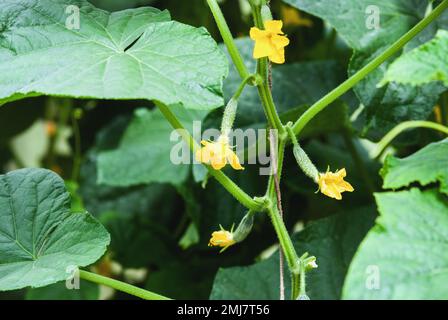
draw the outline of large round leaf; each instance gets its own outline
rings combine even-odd
[[[0,290],[12,290],[29,286],[40,287],[66,279],[71,275],[69,267],[89,265],[102,256],[110,240],[109,235],[103,226],[88,213],[70,213],[70,197],[65,188],[63,180],[51,171],[40,169],[22,169],[0,176]]]
[[[48,95],[106,99],[138,99],[157,100],[169,105],[182,103],[186,108],[203,109],[212,109],[223,105],[221,94],[222,81],[227,72],[227,62],[224,55],[205,29],[191,27],[171,20],[168,12],[152,8],[140,8],[111,13],[96,8],[84,0],[28,0],[24,1],[6,0],[0,2],[0,98],[0,104],[29,96]]]

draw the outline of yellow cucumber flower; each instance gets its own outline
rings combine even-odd
[[[227,136],[221,135],[216,142],[205,141],[201,141],[202,148],[196,152],[196,160],[199,162],[209,164],[216,170],[220,170],[228,163],[236,170],[244,170],[239,161],[238,157],[232,149],[229,143],[229,139]]]
[[[222,252],[230,246],[234,245],[236,242],[233,237],[233,233],[223,229],[221,225],[221,229],[222,230],[213,232],[210,240],[208,245],[211,246],[215,246],[224,248],[220,251]]]
[[[325,173],[319,173],[318,181],[319,189],[321,192],[329,197],[339,200],[343,199],[341,193],[346,191],[353,192],[354,188],[348,182],[344,181],[344,177],[346,177],[346,172],[345,168],[337,171],[333,173],[333,172],[328,171]]]
[[[284,23],[285,26],[290,26],[292,27],[297,26],[312,27],[313,25],[313,21],[307,18],[302,16],[302,13],[298,10],[292,7],[286,5],[282,5],[281,8],[282,19]]]
[[[258,58],[268,57],[270,61],[275,63],[282,64],[285,62],[285,47],[289,44],[289,40],[282,31],[283,23],[281,20],[270,20],[264,22],[265,30],[261,30],[256,27],[252,27],[250,31],[250,35],[251,39],[255,41],[255,45],[253,55],[254,59],[260,59]]]

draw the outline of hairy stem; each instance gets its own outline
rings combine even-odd
[[[262,210],[263,204],[254,200],[227,176],[222,172],[218,170],[214,170],[211,166],[205,165],[211,175],[230,193],[244,206],[249,209],[258,212]],[[186,142],[193,153],[201,147],[199,145],[187,130],[183,126],[177,118],[171,111],[167,106],[160,102],[156,102],[156,104],[164,116],[174,129],[176,129],[181,136]]]
[[[281,194],[279,178],[278,173],[278,161],[277,156],[278,150],[274,149],[277,145],[277,138],[274,133],[270,129],[270,152],[271,156],[272,166],[275,170],[272,172],[272,176],[273,183],[275,187],[276,199],[277,208],[281,218],[283,221],[283,212],[281,198]],[[284,274],[284,261],[283,250],[279,250],[279,265],[280,287],[280,300],[285,300]],[[284,153],[284,143],[281,149],[281,152]]]
[[[85,280],[110,287],[115,289],[129,294],[146,300],[172,300],[166,297],[138,287],[110,278],[83,270],[80,270],[79,273],[81,278]]]
[[[298,136],[305,126],[320,112],[345,93],[352,88],[369,74],[376,69],[389,58],[395,54],[434,20],[442,14],[444,10],[448,8],[448,0],[444,0],[441,4],[415,26],[399,39],[380,55],[373,60],[348,79],[309,108],[295,123],[293,127],[293,131]]]
[[[213,15],[216,22],[221,35],[231,57],[242,79],[248,78],[249,73],[239,52],[233,39],[232,35],[225,19],[219,5],[216,0],[207,0],[207,2]]]
[[[299,260],[292,242],[286,227],[276,205],[271,207],[267,209],[277,235],[279,239],[280,244],[284,254],[290,271],[294,274],[299,270]]]

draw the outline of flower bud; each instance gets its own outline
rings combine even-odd
[[[303,265],[304,263],[305,271],[310,271],[310,270],[318,268],[318,266],[316,262],[316,258],[315,255],[304,260]]]

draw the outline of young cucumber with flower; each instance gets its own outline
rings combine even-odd
[[[277,130],[277,150],[271,150],[271,158],[281,156],[280,161],[273,161],[278,168],[274,169],[275,175],[270,176],[266,195],[258,199],[261,204],[257,209],[250,208],[235,230],[233,225],[228,231],[220,225],[220,229],[212,233],[208,246],[221,247],[221,252],[244,240],[251,232],[256,212],[266,211],[270,216],[280,241],[280,247],[284,254],[290,271],[293,284],[292,298],[297,299],[306,299],[305,285],[305,273],[317,267],[316,256],[308,257],[308,252],[298,257],[283,221],[280,200],[279,179],[283,162],[283,154],[287,143],[292,143],[292,150],[300,169],[316,183],[322,194],[337,200],[342,200],[342,192],[350,192],[354,191],[353,187],[344,180],[347,172],[344,168],[335,172],[327,171],[323,173],[319,172],[310,159],[299,145],[292,122],[284,125],[279,118],[271,92],[271,80],[269,63],[281,64],[285,63],[285,49],[291,42],[283,31],[283,21],[273,19],[268,5],[262,0],[250,1],[254,16],[255,26],[249,30],[250,38],[254,41],[253,58],[257,60],[257,69],[255,74],[250,74],[247,70],[235,44],[216,0],[207,0],[212,11],[230,54],[242,78],[242,82],[224,109],[219,138],[214,141],[201,141],[201,147],[195,153],[196,160],[210,167],[216,171],[222,170],[228,165],[235,170],[245,170],[230,140],[230,136],[237,112],[239,98],[246,85],[256,86],[268,121],[269,130]]]

